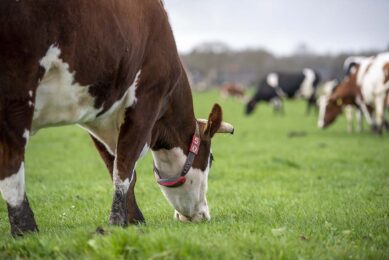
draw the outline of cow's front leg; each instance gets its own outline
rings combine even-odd
[[[125,204],[125,201],[122,201],[123,196],[121,194],[117,194],[115,186],[114,205],[115,209],[112,211],[116,212],[119,211],[123,206],[127,207],[127,215],[128,223],[134,223],[143,222],[144,220],[143,216],[137,205],[135,198],[135,194],[134,192],[136,180],[136,173],[134,170],[133,176],[128,189],[127,194],[127,204]],[[91,135],[92,140],[93,140],[98,151],[100,155],[104,161],[109,172],[112,180],[113,180],[113,176],[115,157],[112,153],[108,151],[104,144]],[[126,225],[124,220],[119,220],[120,216],[125,215],[125,211],[121,213],[111,214],[110,220],[111,224]]]
[[[130,223],[140,223],[144,222],[144,218],[136,202],[134,190],[136,181],[135,165],[148,141],[151,139],[151,134],[158,114],[160,101],[157,93],[156,100],[146,99],[139,96],[136,106],[127,110],[124,122],[121,126],[116,151],[116,155],[113,167],[113,180],[115,191],[110,219],[110,223],[116,225],[124,226]]]

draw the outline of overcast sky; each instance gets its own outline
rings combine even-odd
[[[181,52],[187,52],[200,43],[214,41],[221,41],[226,43],[231,47],[240,49],[262,47],[280,54],[287,54],[293,52],[298,44],[305,43],[314,50],[322,53],[331,52],[337,52],[345,50],[354,51],[378,48],[383,49],[389,47],[389,0],[165,0],[165,5],[169,15],[176,39],[178,47]]]

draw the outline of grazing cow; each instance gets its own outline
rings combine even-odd
[[[208,220],[210,215],[206,197],[208,176],[211,160],[211,138],[217,133],[233,133],[232,126],[222,122],[222,111],[219,105],[214,106],[208,120],[196,120],[189,83],[180,60],[166,12],[160,0],[74,0],[62,1],[42,0],[38,1],[1,1],[0,7],[0,190],[7,204],[12,235],[17,235],[38,230],[36,223],[25,192],[25,174],[24,153],[30,134],[46,127],[74,124],[79,124],[88,131],[108,169],[114,185],[114,193],[110,219],[110,224],[123,226],[144,221],[144,217],[137,205],[134,192],[136,179],[135,166],[138,158],[150,147],[154,158],[155,177],[167,199],[175,209],[175,218],[184,221]]]
[[[363,113],[368,122],[376,133],[382,133],[383,127],[385,124],[385,102],[386,94],[389,89],[389,53],[383,53],[373,57],[365,58],[365,59],[353,65],[348,76],[347,75],[340,85],[328,99],[323,120],[319,125],[320,127],[324,128],[331,124],[341,112],[343,107],[346,105],[352,105],[358,107]],[[372,112],[374,112],[374,118],[370,117]]]
[[[242,87],[237,84],[233,83],[227,83],[220,88],[220,94],[223,99],[227,98],[228,97],[234,97],[238,99],[243,100],[245,96],[245,91]]]
[[[323,83],[322,92],[318,100],[319,114],[318,122],[318,126],[320,129],[324,121],[325,111],[327,104],[329,98],[335,90],[339,85],[339,84],[338,80],[334,80]],[[347,123],[347,130],[349,133],[353,132],[354,126],[354,114],[357,121],[357,131],[360,132],[363,130],[363,117],[362,112],[359,108],[355,110],[353,106],[351,105],[345,105],[345,111]]]
[[[317,87],[320,81],[320,77],[319,74],[311,69],[304,69],[302,72],[293,74],[283,73],[271,73],[267,75],[263,81],[261,81],[255,94],[247,104],[246,107],[246,114],[248,115],[252,113],[259,102],[263,101],[274,103],[277,110],[282,110],[282,100],[285,98],[292,99],[290,98],[302,97],[307,100],[308,103],[307,110],[308,115],[312,107],[316,106],[316,93]]]

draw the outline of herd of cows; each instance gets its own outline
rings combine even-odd
[[[206,194],[208,186],[208,176],[212,163],[211,140],[218,133],[234,134],[233,126],[222,121],[222,109],[218,104],[214,105],[207,120],[195,118],[191,89],[177,49],[167,14],[161,0],[127,0],[105,1],[77,0],[59,1],[44,0],[40,1],[0,1],[0,191],[7,205],[11,234],[15,236],[39,230],[25,192],[25,152],[30,136],[42,128],[75,124],[79,125],[88,132],[105,164],[113,183],[114,191],[109,222],[114,225],[125,226],[130,223],[144,222],[144,217],[135,200],[136,162],[149,148],[153,154],[155,178],[165,196],[174,209],[174,218],[181,221],[199,221],[211,219]],[[349,64],[346,77],[337,87],[329,88],[327,95],[319,100],[325,106],[320,126],[328,126],[346,105],[353,105],[363,112],[369,123],[380,132],[384,124],[384,104],[389,78],[389,58],[387,53],[369,58],[355,58]],[[273,102],[280,109],[283,99],[301,96],[307,100],[309,109],[316,104],[316,96],[319,77],[315,71],[308,69],[296,75],[273,73],[268,75],[253,98],[247,105],[246,113],[251,113],[258,102],[263,101]]]
[[[283,99],[291,99],[302,98],[307,101],[307,113],[310,113],[311,108],[315,107],[319,109],[318,128],[325,128],[332,124],[339,115],[344,111],[347,119],[349,132],[353,131],[354,112],[358,122],[357,130],[361,131],[363,127],[363,121],[364,117],[374,133],[382,134],[384,130],[389,130],[389,125],[386,118],[385,113],[389,108],[389,53],[382,53],[372,57],[350,57],[345,60],[344,65],[344,77],[340,82],[336,79],[320,84],[320,76],[318,72],[308,68],[298,73],[269,73],[260,83],[253,97],[249,99],[246,105],[245,112],[248,115],[252,114],[259,102],[267,102],[271,103],[276,111],[284,112],[283,107]],[[237,84],[231,83],[223,85],[220,90],[222,97],[231,96],[244,100],[245,98],[245,90]]]

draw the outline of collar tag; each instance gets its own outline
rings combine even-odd
[[[189,152],[190,152],[197,155],[199,151],[200,143],[201,141],[199,136],[194,135],[192,139],[192,142],[190,146]]]

